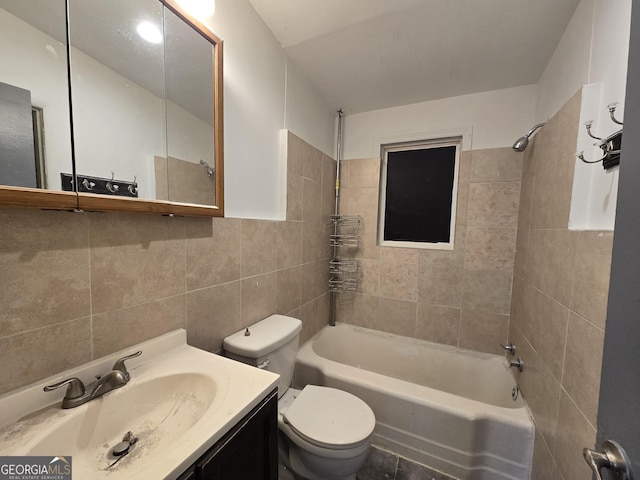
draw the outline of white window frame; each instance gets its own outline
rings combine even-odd
[[[380,145],[381,153],[381,159],[378,218],[377,245],[385,247],[411,248],[424,249],[453,250],[454,246],[457,204],[459,168],[460,164],[460,156],[463,146],[463,136],[447,136],[449,137],[435,138]],[[450,242],[421,242],[405,241],[385,240],[384,235],[386,204],[386,196],[388,153],[392,152],[444,147],[451,146],[456,146],[452,194],[450,232]]]

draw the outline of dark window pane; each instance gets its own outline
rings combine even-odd
[[[456,145],[412,150],[388,152],[384,240],[423,242],[450,242],[450,233],[453,184],[455,171]]]

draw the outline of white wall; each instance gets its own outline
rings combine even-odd
[[[319,92],[288,58],[287,63],[287,83],[285,128],[291,131],[299,137],[304,139],[329,156],[334,157],[336,131],[334,127],[334,121],[337,117],[337,112],[330,108]]]
[[[408,105],[349,115],[346,111],[344,126],[344,159],[366,158],[379,156],[379,144],[428,137],[471,128],[472,132],[472,149],[481,149],[511,146],[515,140],[524,134],[534,124],[537,86],[530,85]]]
[[[247,0],[217,0],[215,14],[208,22],[213,31],[224,40],[224,61],[225,161],[225,215],[231,217],[284,219],[283,198],[286,192],[281,173],[286,168],[280,157],[280,130],[287,127],[324,152],[330,148],[333,119],[328,115],[329,107],[313,87],[293,69],[287,70],[287,57],[279,43],[257,14]]]
[[[557,112],[564,103],[585,84],[598,84],[598,92],[594,93],[590,86],[589,100],[583,102],[583,120],[594,120],[593,132],[602,138],[619,129],[611,122],[606,106],[614,101],[620,103],[616,116],[623,119],[631,9],[631,0],[582,0],[539,82],[537,111],[536,115],[537,121],[543,121]],[[577,159],[574,181],[570,229],[614,229],[618,169],[606,173],[600,164],[586,165]],[[596,159],[601,156],[600,148],[585,149],[585,158]],[[586,139],[585,131],[581,128],[578,149],[590,146],[593,142]]]

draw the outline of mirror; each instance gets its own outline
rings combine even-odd
[[[60,191],[56,195],[44,196],[45,207],[73,208],[76,204],[75,195],[71,193],[63,194],[59,172],[72,172],[72,159],[68,91],[65,0],[34,0],[27,2],[11,0],[0,0],[0,55],[3,65],[0,75],[0,178],[0,185],[10,186],[0,191],[0,200],[6,203],[17,205],[23,204],[23,200],[14,196],[28,186],[26,204],[37,203],[40,189]]]
[[[41,95],[34,85],[44,84],[51,92],[65,118],[45,112],[46,152],[32,161],[28,175],[34,181],[14,180],[8,174],[0,180],[0,184],[36,188],[41,186],[68,191],[78,201],[72,206],[87,210],[127,210],[189,215],[223,216],[222,103],[222,42],[203,25],[186,13],[172,0],[68,0],[70,57],[67,63],[65,0],[1,0],[0,41],[5,58],[15,58],[16,67],[11,66],[12,76],[0,74],[0,101],[12,102],[21,113],[20,121],[10,120],[14,130],[9,145],[34,143],[24,132],[30,119],[25,113],[30,97],[40,100]],[[58,62],[55,69],[40,56],[51,56]],[[12,159],[18,155],[0,151],[0,158]],[[22,52],[32,43],[34,52],[28,57]],[[23,17],[29,19],[31,28],[25,27]],[[12,172],[17,169],[2,167],[3,172]],[[0,203],[8,203],[0,191]],[[66,150],[55,144],[66,142]],[[70,110],[68,77],[71,84]],[[31,189],[16,188],[24,193]],[[16,30],[15,38],[7,38]],[[21,121],[25,128],[16,128]]]
[[[165,74],[167,137],[167,164],[168,190],[164,198],[157,190],[157,198],[163,198],[171,201],[215,205],[215,184],[214,123],[214,53],[210,41],[183,21],[171,10],[165,8]],[[157,175],[156,181],[160,183]]]

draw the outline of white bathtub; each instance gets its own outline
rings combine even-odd
[[[326,326],[298,351],[293,386],[300,388],[307,384],[326,385],[353,393],[369,404],[375,413],[377,421],[373,443],[415,461],[463,480],[526,480],[530,478],[533,447],[534,430],[529,411],[520,395],[515,401],[511,395],[516,384],[503,357],[460,350],[455,348],[338,323],[335,327]]]

